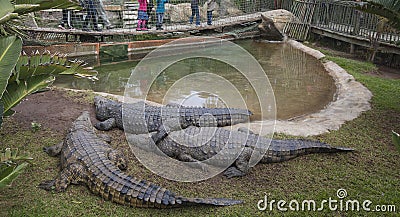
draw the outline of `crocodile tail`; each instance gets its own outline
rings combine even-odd
[[[249,122],[250,118],[250,116],[254,114],[250,111],[246,109],[230,108],[221,108],[217,109],[213,109],[211,114],[216,118],[219,127],[224,126],[234,125],[240,123],[244,123]]]
[[[181,197],[176,199],[180,200],[182,203],[180,204],[184,206],[187,205],[201,205],[220,206],[230,206],[234,205],[241,204],[244,202],[240,200],[227,199],[225,198],[189,198]]]
[[[346,152],[355,151],[351,148],[341,147],[334,147],[328,144],[319,141],[303,140],[272,140],[267,152],[261,161],[264,163],[272,163],[285,161],[302,155],[316,153],[327,153]]]
[[[300,142],[299,149],[304,149],[306,154],[309,153],[326,153],[345,152],[354,151],[354,149],[345,147],[335,147],[323,142],[318,141],[306,140],[296,140]]]

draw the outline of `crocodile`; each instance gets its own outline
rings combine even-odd
[[[345,152],[354,151],[350,148],[340,147],[334,147],[326,143],[316,141],[297,139],[279,140],[262,137],[244,128],[239,128],[238,131],[231,131],[223,128],[209,127],[195,127],[191,126],[182,130],[170,130],[167,126],[162,126],[156,133],[152,133],[150,137],[161,152],[170,157],[181,161],[190,162],[196,162],[201,169],[204,169],[206,160],[211,159],[219,153],[223,154],[210,164],[214,163],[235,162],[231,165],[225,165],[229,167],[223,174],[229,178],[246,175],[250,169],[250,161],[253,151],[259,151],[261,159],[259,163],[274,163],[286,161],[302,155],[313,153],[324,153]],[[130,144],[134,141],[138,147],[145,149],[150,145],[149,140],[144,140],[145,137],[134,137],[128,134],[127,138]],[[150,151],[155,149],[146,149]]]
[[[118,128],[134,134],[142,134],[157,131],[162,124],[163,121],[172,121],[180,123],[181,128],[185,128],[188,126],[200,126],[207,127],[214,126],[221,127],[249,121],[249,117],[253,114],[249,110],[233,108],[213,108],[189,107],[176,105],[158,106],[153,106],[143,102],[133,103],[122,103],[99,96],[95,96],[94,101],[96,114],[96,118],[101,122],[96,123],[95,126],[98,130],[109,130],[117,127]]]
[[[81,183],[86,184],[93,193],[100,195],[106,200],[110,200],[119,204],[128,205],[134,207],[144,207],[161,208],[178,207],[188,205],[209,205],[222,206],[239,204],[243,201],[220,198],[190,198],[178,196],[171,191],[144,180],[139,180],[132,176],[126,174],[122,170],[126,168],[126,161],[121,153],[117,150],[112,149],[110,145],[96,134],[90,120],[88,112],[83,112],[74,122],[66,138],[62,143],[52,146],[43,149],[51,156],[61,155],[61,172],[55,179],[42,182],[38,187],[48,190],[54,190],[57,192],[65,191],[70,184],[77,184]]]

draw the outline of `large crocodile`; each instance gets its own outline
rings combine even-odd
[[[188,126],[201,126],[205,127],[216,126],[221,127],[249,121],[249,116],[253,114],[248,110],[244,109],[228,108],[210,108],[175,106],[152,106],[142,102],[127,104],[129,103],[123,104],[97,95],[94,99],[96,114],[96,118],[102,122],[95,124],[95,127],[100,130],[108,130],[117,127],[133,134],[142,134],[157,131],[164,120],[179,122],[181,127],[184,128]]]
[[[165,154],[170,157],[175,158],[181,161],[191,162],[195,162],[203,168],[202,162],[212,158],[219,153],[223,154],[211,163],[218,163],[227,161],[234,162],[232,165],[225,165],[230,166],[223,174],[229,178],[247,174],[250,168],[249,164],[249,160],[252,155],[253,151],[259,151],[261,159],[260,163],[272,163],[286,161],[305,154],[314,153],[324,153],[343,152],[354,151],[350,148],[340,147],[333,147],[330,145],[319,141],[301,140],[282,140],[270,139],[263,137],[257,135],[248,130],[242,128],[237,131],[232,131],[221,128],[209,127],[200,128],[191,126],[185,129],[170,132],[163,127],[156,133],[153,133],[151,137],[157,147]],[[128,135],[128,140],[131,145],[138,145],[138,147],[145,148],[151,144],[145,138],[133,137]]]
[[[43,182],[38,186],[49,191],[53,189],[58,192],[64,191],[71,184],[85,183],[93,193],[99,194],[104,198],[120,204],[129,205],[135,207],[154,207],[158,208],[171,207],[200,204],[221,206],[238,204],[242,201],[220,198],[211,198],[207,199],[197,198],[187,198],[175,195],[175,193],[144,180],[140,181],[134,177],[127,175],[120,170],[126,167],[124,159],[118,152],[113,150],[104,140],[97,136],[91,124],[88,112],[84,112],[74,123],[64,142],[44,149],[50,155],[54,156],[60,154],[61,156],[61,173],[53,180]]]

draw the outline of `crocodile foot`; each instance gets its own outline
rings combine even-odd
[[[223,173],[225,177],[226,176],[228,178],[243,176],[245,175],[245,173],[239,170],[235,167],[231,167],[229,168]]]
[[[55,189],[55,180],[48,180],[44,181],[37,186],[38,187],[45,190],[50,191]]]

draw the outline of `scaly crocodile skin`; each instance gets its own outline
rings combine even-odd
[[[195,107],[173,106],[162,106],[158,107],[149,105],[142,102],[130,104],[123,104],[97,95],[94,100],[96,111],[96,118],[102,122],[95,124],[95,127],[100,130],[108,130],[117,127],[129,133],[138,134],[142,134],[152,132],[158,130],[163,121],[174,121],[178,122],[181,128],[186,128],[187,126],[218,127],[233,125],[239,123],[247,122],[252,114],[249,110],[232,108],[207,108]]]
[[[232,159],[236,159],[233,166],[227,169],[224,174],[228,177],[241,176],[245,175],[249,170],[249,160],[256,147],[259,152],[264,147],[266,151],[260,162],[263,163],[272,163],[286,161],[305,154],[314,153],[324,153],[343,152],[354,151],[350,148],[338,147],[333,147],[328,144],[317,141],[303,140],[271,140],[248,131],[244,129],[239,129],[239,131],[230,131],[222,128],[208,127],[203,128],[191,126],[182,130],[167,132],[168,130],[161,128],[157,133],[153,134],[152,139],[160,150],[167,155],[181,161],[192,162],[199,162],[204,161],[213,157],[224,149],[223,153],[216,162],[221,162]]]
[[[120,204],[136,207],[152,207],[161,208],[174,207],[193,204],[200,204],[221,206],[232,205],[242,203],[241,201],[221,198],[210,198],[206,199],[198,198],[187,198],[180,196],[166,189],[144,180],[139,180],[132,176],[126,174],[120,170],[126,168],[126,163],[123,157],[119,152],[114,150],[102,139],[96,135],[90,121],[88,112],[84,112],[74,123],[64,142],[57,145],[45,148],[46,152],[53,156],[61,154],[61,173],[53,180],[43,182],[38,186],[49,191],[53,189],[58,192],[64,191],[71,184],[85,183],[93,193],[100,195],[104,198]]]

